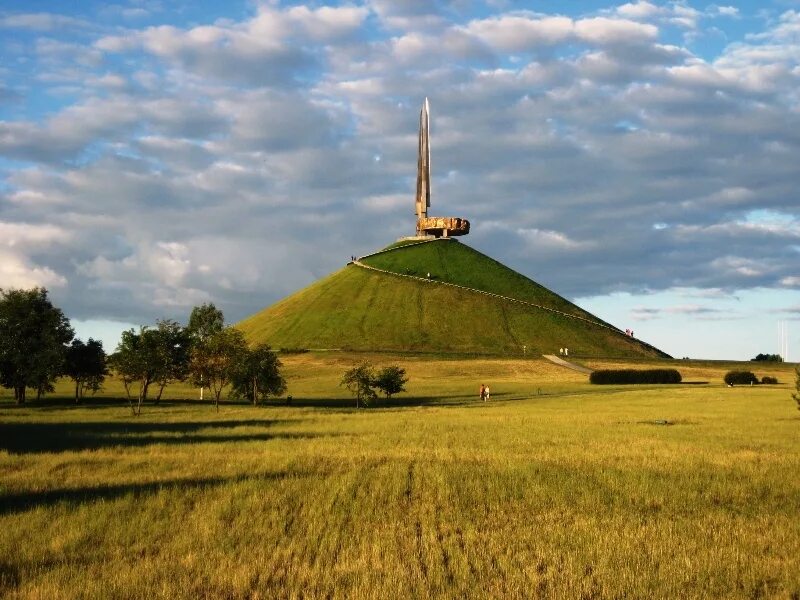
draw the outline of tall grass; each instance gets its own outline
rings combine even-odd
[[[410,363],[409,397],[446,399],[360,411],[347,408],[344,395],[329,407],[227,406],[218,414],[199,404],[168,402],[132,419],[123,406],[0,406],[0,593],[15,598],[83,598],[464,597],[788,597],[800,595],[800,420],[787,388],[683,386],[591,390],[584,377],[565,370],[563,380],[540,361],[424,361]],[[294,395],[328,401],[328,381],[341,373],[337,359],[304,355],[288,360]],[[497,400],[479,404],[476,385],[485,379]]]

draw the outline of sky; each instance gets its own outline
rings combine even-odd
[[[353,254],[361,256],[413,232],[418,113],[425,96],[431,103],[432,215],[467,217],[473,226],[465,242],[678,358],[744,359],[781,350],[780,327],[788,331],[789,360],[800,358],[800,0],[770,0],[715,4],[690,0],[662,2],[463,0],[371,0],[353,3],[156,0],[85,1],[5,0],[0,5],[0,288],[45,286],[82,336],[100,338],[112,351],[122,330],[168,317],[185,322],[193,306],[213,301],[233,323],[343,266]]]

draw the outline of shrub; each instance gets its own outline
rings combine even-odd
[[[646,370],[624,369],[612,370],[597,370],[592,372],[590,376],[590,382],[593,384],[676,384],[681,382],[682,378],[679,372],[674,369],[652,369]]]
[[[755,374],[749,371],[729,371],[724,377],[724,382],[728,385],[746,385],[757,384],[759,381]]]
[[[766,362],[783,362],[782,356],[778,354],[768,354],[760,353],[755,357],[751,359],[751,361]]]
[[[763,384],[778,384],[778,382],[777,378],[769,376],[763,376],[761,380],[762,385]]]

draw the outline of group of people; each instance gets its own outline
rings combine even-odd
[[[565,348],[560,348],[559,353],[560,351],[560,355],[564,355],[568,356],[569,352],[568,348],[564,347]]]
[[[490,391],[489,386],[487,386],[483,384],[481,384],[480,389],[480,400],[484,402],[489,401],[490,397]]]
[[[629,337],[634,337],[634,331],[631,329],[626,329],[625,331],[626,335],[631,336]]]

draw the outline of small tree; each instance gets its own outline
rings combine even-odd
[[[159,363],[155,365],[154,382],[160,386],[155,402],[159,402],[163,393],[164,388],[169,384],[176,381],[183,381],[188,376],[190,344],[187,332],[180,324],[171,320],[162,320],[157,322],[157,327],[154,331],[157,346],[156,359]]]
[[[219,411],[219,401],[222,390],[231,380],[235,374],[238,366],[247,355],[247,345],[243,333],[239,330],[232,327],[227,327],[210,335],[206,340],[196,343],[192,346],[190,362],[190,370],[196,383],[205,382],[212,390],[215,398],[214,402],[216,410]]]
[[[87,389],[94,394],[101,388],[107,374],[106,355],[103,349],[102,342],[91,338],[85,343],[79,339],[73,340],[71,346],[67,348],[64,374],[75,381],[75,402],[78,403]]]
[[[30,290],[0,290],[0,385],[13,389],[16,402],[22,405],[26,399],[26,388],[36,389],[38,394],[52,389],[52,384],[62,371],[66,345],[72,340],[74,333],[66,316],[51,303],[44,288],[34,288]]]
[[[141,327],[138,333],[132,329],[123,332],[113,359],[114,368],[125,381],[133,382],[138,380],[139,384],[137,403],[135,407],[129,394],[128,398],[133,415],[140,415],[142,404],[146,400],[149,388],[160,372],[163,364],[163,354],[161,340],[157,330],[146,327]]]
[[[796,378],[795,385],[796,393],[792,394],[793,399],[796,401],[798,410],[800,410],[800,365],[796,369]]]
[[[385,367],[378,372],[373,381],[373,385],[384,393],[388,401],[393,394],[405,391],[405,385],[409,379],[405,377],[406,371],[398,366],[394,365]]]
[[[131,398],[131,392],[130,388],[135,380],[130,367],[126,363],[130,358],[129,354],[119,352],[119,345],[116,351],[107,357],[107,363],[108,367],[122,382],[129,402]]]
[[[286,381],[280,373],[281,363],[277,356],[267,344],[261,344],[250,350],[246,350],[241,359],[239,364],[235,366],[232,378],[232,392],[236,397],[245,398],[255,405],[261,400],[266,400],[269,395],[280,395],[286,390]]]
[[[203,305],[194,307],[191,312],[186,330],[189,337],[191,346],[204,343],[210,338],[210,336],[219,332],[224,328],[224,316],[222,311],[217,309],[213,303],[204,303]],[[205,383],[201,377],[196,383],[200,388],[200,399],[203,400],[203,391]]]
[[[359,408],[361,404],[368,405],[376,399],[377,395],[373,387],[375,377],[373,368],[369,362],[362,362],[361,364],[345,372],[340,384],[346,387],[354,396],[356,400],[356,408]]]

